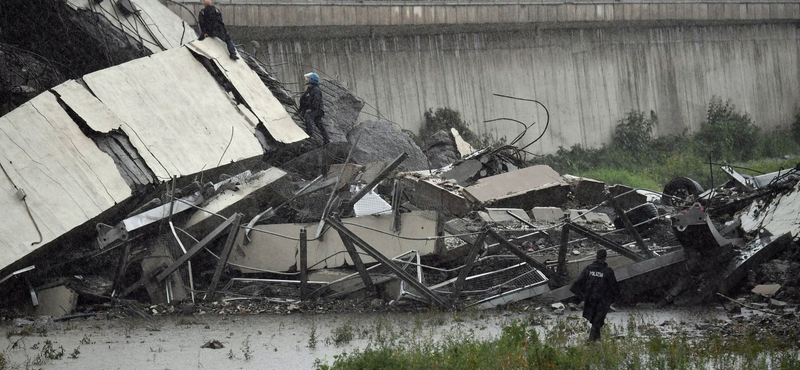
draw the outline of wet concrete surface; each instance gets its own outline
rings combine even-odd
[[[280,316],[266,315],[240,316],[169,316],[155,317],[151,320],[135,319],[80,319],[56,324],[58,328],[45,334],[32,334],[26,337],[14,336],[0,338],[0,351],[4,351],[12,368],[73,369],[314,369],[316,360],[330,364],[336,355],[384,342],[408,344],[462,338],[489,339],[498,335],[503,325],[519,319],[526,320],[533,314],[541,318],[541,330],[563,318],[579,320],[580,311],[568,310],[562,315],[555,314],[548,308],[532,309],[511,313],[494,311],[359,314],[297,315]],[[717,308],[657,310],[630,308],[610,313],[606,323],[623,326],[631,319],[656,325],[675,323],[690,329],[702,324],[729,320],[724,311]],[[64,354],[62,359],[47,359],[37,365],[37,356],[48,339],[57,351],[63,346]],[[221,349],[200,348],[205,342],[219,340],[225,347]],[[0,328],[4,334],[15,328],[10,322],[4,322]],[[75,359],[71,356],[77,347],[80,352]],[[352,340],[346,341],[348,334],[352,335]],[[316,341],[310,340],[313,331]]]

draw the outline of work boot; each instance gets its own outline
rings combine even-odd
[[[234,54],[231,54],[230,57],[232,60],[237,60],[239,59],[238,55]]]

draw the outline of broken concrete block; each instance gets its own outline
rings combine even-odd
[[[391,163],[404,152],[408,154],[408,158],[399,165],[398,170],[403,171],[423,170],[429,168],[425,155],[413,140],[396,126],[386,121],[364,121],[347,133],[347,140],[352,144],[360,136],[358,146],[353,149],[352,158],[358,163],[363,164],[370,163],[380,160],[386,163]]]
[[[484,205],[491,205],[495,207],[513,207],[527,209],[539,206],[557,206],[565,202],[570,190],[569,186],[560,175],[547,165],[537,165],[518,170],[480,179],[473,185],[463,189],[463,194],[472,201]]]
[[[425,139],[424,152],[427,158],[431,168],[441,168],[459,160],[461,156],[460,156],[454,139],[448,131],[441,130],[426,138]]]
[[[365,104],[362,99],[355,95],[345,87],[335,80],[324,78],[323,82],[319,85],[324,99],[325,115],[323,119],[330,137],[332,141],[346,141],[346,135],[356,124],[358,116]]]
[[[779,300],[774,299],[770,299],[769,301],[768,308],[773,309],[784,309],[787,307],[787,303]]]
[[[608,190],[609,194],[616,197],[616,201],[624,211],[629,209],[647,202],[647,196],[628,186],[616,184],[618,185],[611,186]]]
[[[536,207],[530,210],[532,215],[533,215],[533,219],[539,222],[556,222],[560,221],[565,217],[565,213],[562,209],[554,207]]]
[[[480,218],[487,222],[502,223],[520,223],[519,219],[512,216],[509,212],[526,221],[530,221],[530,218],[524,210],[519,209],[493,208],[489,208],[484,211],[477,212]]]
[[[569,175],[563,175],[564,179],[572,186],[573,193],[578,201],[585,205],[593,205],[598,204],[606,200],[605,189],[605,183],[597,180]]]
[[[564,304],[559,302],[551,304],[551,308],[555,310],[562,310],[566,308]]]
[[[765,297],[770,297],[774,295],[782,286],[778,284],[770,284],[768,285],[757,285],[751,290],[753,293],[761,295]]]
[[[73,313],[77,305],[78,295],[74,290],[62,285],[37,291],[39,305],[36,307],[35,311],[38,316],[59,317]]]
[[[605,228],[609,228],[612,226],[612,222],[608,215],[604,213],[596,212],[590,212],[584,209],[575,210],[570,208],[569,213],[570,219],[575,223],[589,227],[597,228],[599,226]]]
[[[451,169],[441,174],[441,178],[455,180],[460,185],[464,186],[468,185],[473,177],[474,179],[483,168],[483,164],[478,160],[474,159],[470,159],[456,165]]]
[[[404,194],[410,198],[410,203],[422,209],[439,211],[448,215],[460,217],[465,216],[471,212],[472,206],[471,202],[455,192],[445,188],[446,184],[439,179],[421,179],[410,176],[401,177]]]

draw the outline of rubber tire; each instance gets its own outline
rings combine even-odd
[[[671,180],[664,188],[663,194],[684,199],[688,198],[691,194],[695,197],[704,192],[704,190],[698,182],[688,177],[678,177]],[[677,205],[677,200],[670,197],[662,197],[662,202],[667,205]]]
[[[660,215],[659,214],[657,207],[651,203],[645,203],[632,208],[624,212],[633,226],[656,218]],[[621,217],[616,217],[613,223],[617,229],[621,229],[625,228],[624,224]],[[647,223],[637,227],[637,231],[642,231],[648,229],[651,224]]]

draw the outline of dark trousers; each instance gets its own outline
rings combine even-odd
[[[609,304],[592,300],[587,300],[584,307],[583,317],[587,319],[592,326],[589,337],[589,340],[594,341],[599,341],[601,337],[601,329],[604,324],[605,319],[609,310]]]
[[[589,340],[592,341],[599,341],[601,338],[601,329],[604,323],[600,322],[598,323],[593,323],[590,331]]]
[[[232,39],[230,35],[227,32],[220,35],[216,35],[210,36],[212,37],[216,37],[225,42],[230,55],[232,57],[236,55],[236,51],[235,46]],[[200,41],[204,40],[205,37],[202,33],[199,38]]]
[[[325,113],[309,112],[304,117],[306,125],[306,131],[309,136],[313,136],[313,126],[316,125],[323,139],[326,144],[330,142],[326,128],[322,122],[322,118]]]

